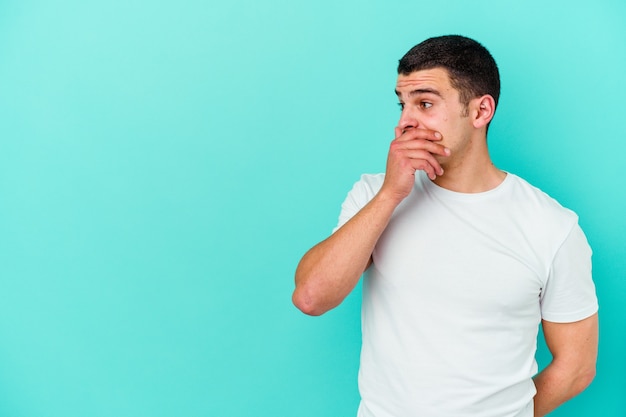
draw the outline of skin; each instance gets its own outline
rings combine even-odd
[[[397,206],[413,189],[416,170],[422,170],[439,186],[456,192],[473,193],[486,191],[497,187],[507,175],[494,166],[490,158],[486,142],[487,127],[495,112],[495,101],[490,95],[478,96],[466,104],[460,103],[458,91],[452,87],[447,71],[441,67],[397,76],[396,91],[402,110],[388,154],[385,179],[380,191],[363,209],[332,235],[309,250],[299,263],[295,276],[296,287],[292,298],[295,305],[307,315],[320,315],[339,305],[357,284],[363,272],[369,267],[373,250]],[[575,323],[543,323],[544,334],[553,358],[552,363],[536,377],[535,416],[543,416],[565,401],[581,392],[594,378],[597,352],[597,315]]]
[[[542,324],[546,343],[553,357],[551,363],[533,379],[538,392],[534,399],[534,417],[540,417],[544,416],[566,401],[581,393],[594,379],[596,372],[596,364],[598,349],[598,315],[594,314],[590,317],[580,321],[571,323],[558,323],[543,321]]]

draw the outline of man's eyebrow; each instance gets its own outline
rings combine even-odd
[[[419,89],[413,90],[408,93],[409,97],[410,97],[422,94],[433,94],[437,96],[442,97],[441,93],[438,91],[434,89],[429,88],[425,88],[423,89]],[[399,91],[395,90],[396,95],[399,96],[401,95]]]

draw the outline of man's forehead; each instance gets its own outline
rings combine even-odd
[[[450,88],[450,83],[448,73],[445,69],[438,68],[416,71],[409,74],[399,74],[396,83],[396,89],[399,90],[408,88],[427,87],[438,90]]]

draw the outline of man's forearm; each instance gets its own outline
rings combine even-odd
[[[566,366],[553,362],[535,377],[534,380],[537,392],[534,398],[534,417],[542,417],[546,415],[568,400],[581,393],[591,382],[595,376],[595,372],[593,368],[587,369],[583,368],[575,369],[568,369]]]
[[[388,223],[398,202],[384,194],[379,193],[358,213],[354,217],[327,239],[318,244],[305,254],[297,268],[296,275],[296,289],[293,295],[293,303],[306,314],[319,315],[337,306],[352,290],[356,285],[360,277],[369,264],[372,252],[375,245]]]
[[[591,382],[595,376],[598,342],[598,313],[576,322],[564,323],[557,323],[544,320],[542,324],[546,343],[553,356],[552,362],[541,372],[535,376],[534,381],[537,391],[534,401],[535,417],[541,417],[547,414],[566,401],[582,392]]]

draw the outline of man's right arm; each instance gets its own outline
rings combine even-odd
[[[310,315],[320,315],[339,305],[357,284],[362,274],[372,262],[371,256],[377,242],[389,222],[396,207],[412,191],[416,170],[424,170],[431,178],[444,173],[433,154],[448,155],[450,151],[435,142],[441,139],[441,135],[429,130],[415,129],[405,132],[396,129],[396,137],[391,144],[388,156],[385,180],[380,190],[369,203],[333,234],[308,251],[301,260],[296,271],[296,287],[292,299],[294,304],[303,312]]]
[[[361,275],[371,263],[371,257],[375,244],[387,225],[398,202],[382,193],[378,193],[371,201],[344,225],[328,238],[315,246],[306,253],[300,262],[296,271],[296,288],[293,294],[293,302],[303,312],[310,315],[320,315],[340,304],[356,285]]]

